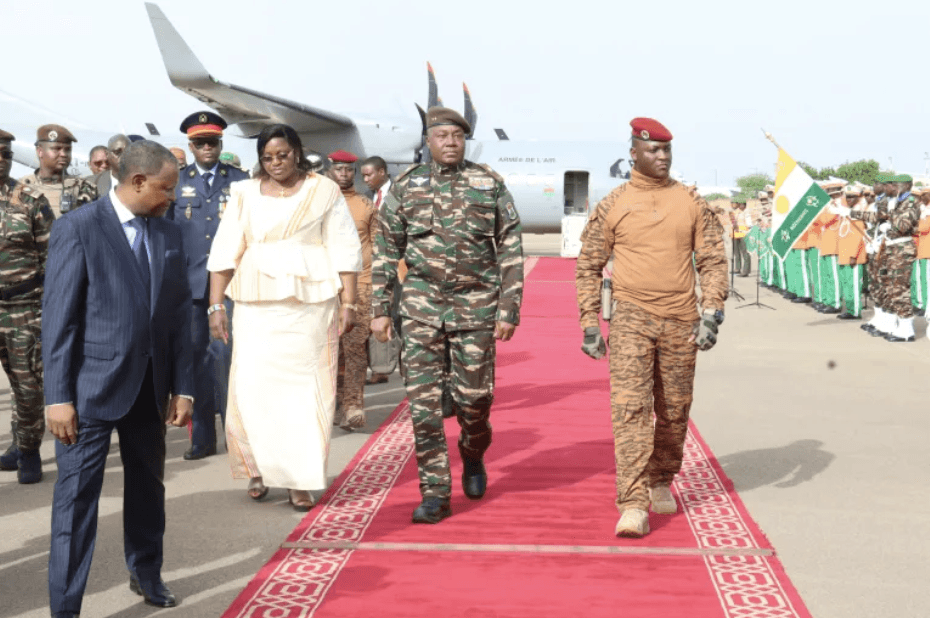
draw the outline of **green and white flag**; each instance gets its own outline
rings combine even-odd
[[[774,231],[772,238],[772,246],[774,254],[784,261],[794,243],[803,235],[820,213],[831,201],[830,197],[783,149],[779,148],[778,164],[772,220],[772,227]]]

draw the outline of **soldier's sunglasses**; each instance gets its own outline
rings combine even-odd
[[[7,160],[12,160],[14,156],[14,154],[12,150],[0,150],[0,158]]]
[[[195,139],[190,141],[193,147],[197,149],[202,149],[207,146],[215,148],[219,147],[220,143],[220,138],[212,138],[210,139]]]

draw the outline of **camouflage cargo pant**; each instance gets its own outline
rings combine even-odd
[[[882,309],[903,318],[910,318],[914,316],[914,312],[911,297],[911,279],[914,263],[916,259],[916,245],[909,240],[904,243],[886,246],[879,267],[879,274],[882,290]]]
[[[649,509],[648,487],[659,484],[669,484],[680,471],[692,397],[697,348],[690,340],[693,323],[660,318],[631,303],[620,301],[617,305],[610,323],[610,358],[612,423],[615,443],[617,506],[621,513],[630,508]]]
[[[340,407],[342,417],[352,410],[364,410],[364,388],[368,365],[367,344],[370,332],[371,312],[371,284],[361,283],[357,285],[356,304],[358,308],[354,328],[347,334],[341,337],[338,362],[337,393],[337,401]]]
[[[14,441],[21,449],[34,449],[40,446],[45,430],[43,384],[43,369],[41,349],[41,306],[37,304],[22,305],[0,305],[0,362],[9,379],[12,393],[12,430]]]
[[[867,284],[869,297],[871,298],[875,307],[880,308],[884,308],[884,300],[882,294],[882,278],[879,272],[879,260],[877,254],[873,254],[868,257],[866,268],[866,276],[868,280]]]
[[[461,428],[459,447],[463,454],[470,458],[480,458],[490,445],[492,433],[489,417],[493,400],[496,345],[493,330],[447,331],[404,317],[402,321],[403,356],[403,370],[414,430],[421,494],[425,497],[449,498],[451,494],[451,478],[448,452],[441,410],[441,401],[446,341],[449,345],[451,360],[450,384],[452,396],[458,411],[457,419]]]

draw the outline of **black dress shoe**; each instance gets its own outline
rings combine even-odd
[[[435,524],[452,515],[450,503],[448,499],[433,497],[428,497],[423,499],[422,503],[417,507],[413,513],[412,518],[412,523],[422,523]]]
[[[885,341],[894,342],[915,342],[915,336],[903,337],[896,336],[892,334],[887,334],[883,337],[887,340]]]
[[[856,316],[851,314],[847,312],[843,312],[836,316],[838,318],[836,319],[847,320],[860,320],[861,318],[860,316]]]
[[[821,304],[818,302],[812,302],[810,305],[811,308],[819,312],[822,312],[825,307]]]
[[[795,304],[804,303],[811,303],[812,299],[809,297],[801,297],[797,296],[790,301],[793,303],[797,303]]]
[[[861,325],[860,324],[860,328],[866,332],[870,334],[874,331],[876,330],[874,326],[869,323],[865,323]]]
[[[487,487],[487,474],[482,459],[472,459],[463,457],[463,467],[462,484],[465,495],[469,498],[475,500],[482,498],[486,491]]]
[[[873,328],[869,333],[871,336],[876,337],[885,337],[889,335],[889,333],[887,333],[878,329],[873,327]]]
[[[842,311],[838,308],[824,305],[820,312],[826,314],[831,315],[838,314]]]
[[[209,456],[215,455],[217,452],[215,444],[210,446],[205,446],[193,445],[183,454],[183,459],[188,460],[199,460]]]
[[[797,298],[798,298],[796,294],[789,292],[785,291],[782,296],[787,300],[792,301]]]
[[[155,581],[147,581],[143,583],[133,574],[131,574],[129,587],[131,591],[143,597],[146,604],[158,607],[169,608],[174,607],[178,604],[176,598],[161,578]]]

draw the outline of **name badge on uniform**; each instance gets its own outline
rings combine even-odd
[[[192,208],[189,204],[186,208],[185,213],[185,217],[189,220],[191,219],[192,215]]]
[[[469,180],[469,187],[478,190],[491,190],[494,188],[494,184],[492,180],[486,178],[476,177],[470,177]]]
[[[196,191],[195,187],[188,185],[182,186],[181,197],[193,197],[196,195]]]

